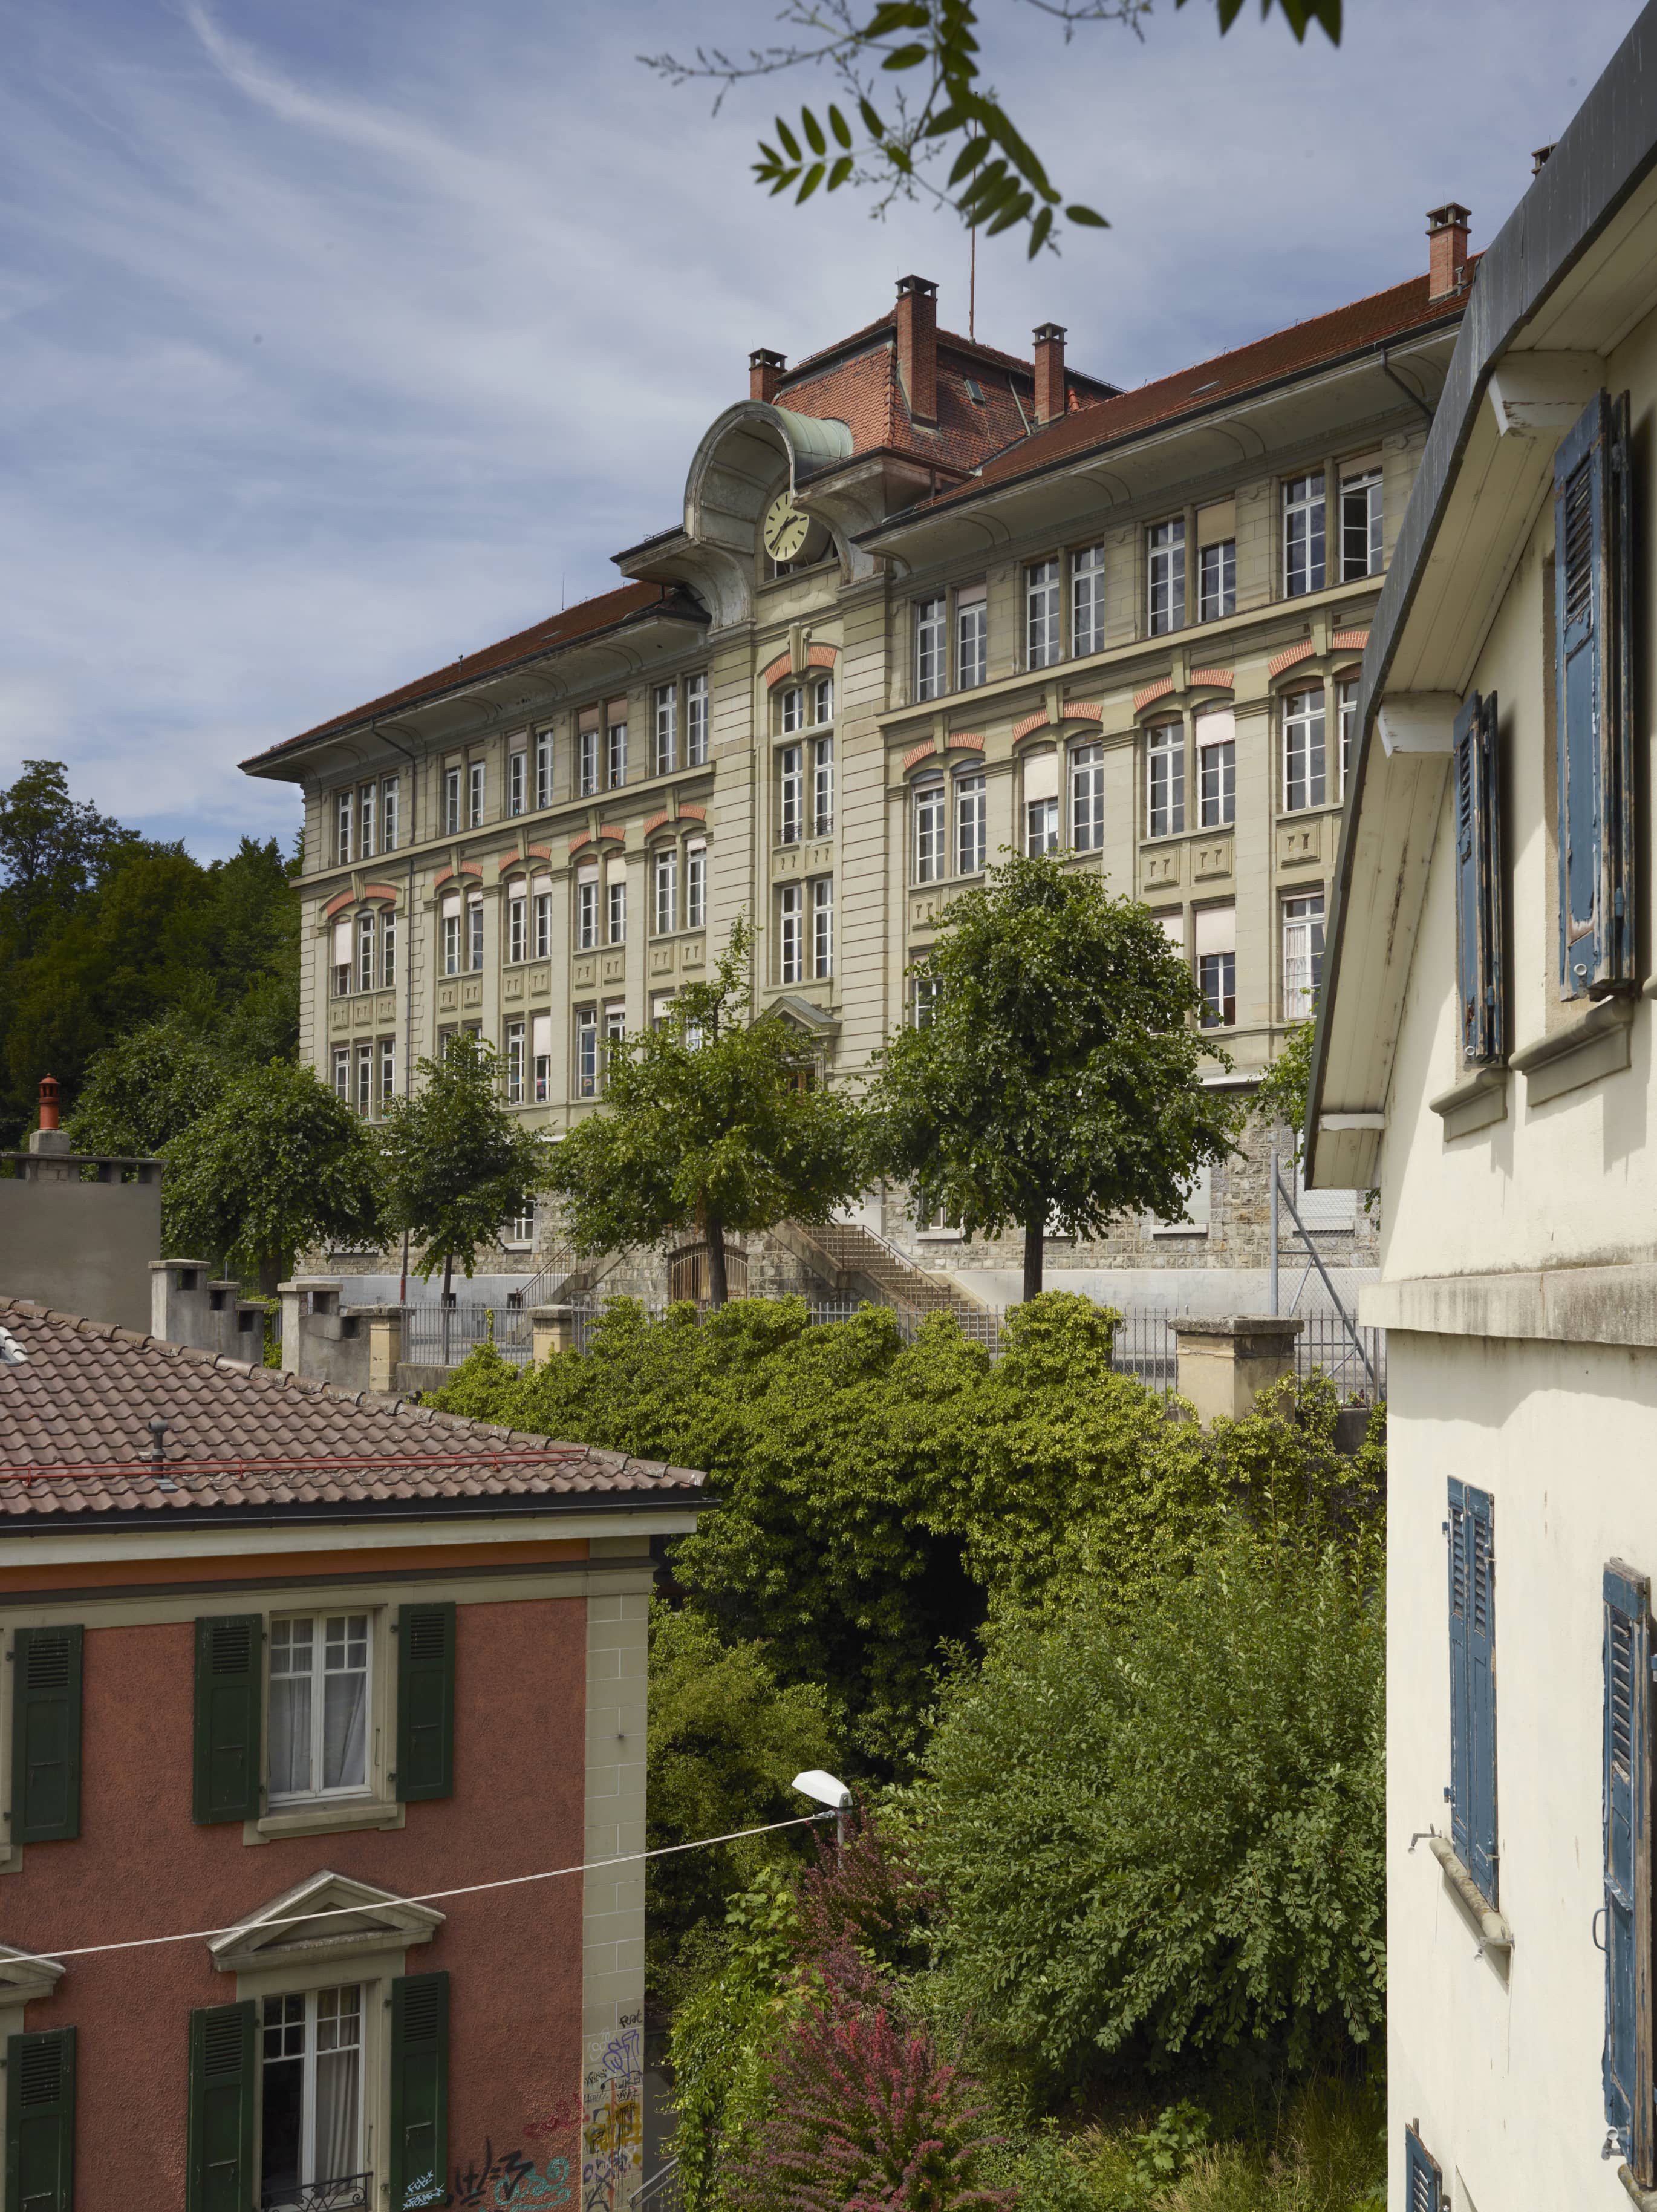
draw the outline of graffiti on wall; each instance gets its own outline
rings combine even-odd
[[[583,2077],[580,2212],[622,2212],[642,2177],[643,2137],[643,2024],[641,2012],[622,2013],[613,2031],[587,2039]]]
[[[483,2157],[455,2168],[454,2204],[470,2208],[505,2208],[566,2207],[574,2202],[574,2160],[563,2154],[538,2158],[520,2149],[497,2153],[487,2137]]]

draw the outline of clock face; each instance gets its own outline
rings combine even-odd
[[[778,563],[791,562],[800,554],[810,528],[810,519],[793,504],[789,494],[785,491],[774,501],[766,514],[762,528],[763,543],[768,554]]]

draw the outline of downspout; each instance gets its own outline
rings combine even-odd
[[[1388,360],[1387,349],[1383,345],[1380,352],[1380,365],[1383,373],[1423,415],[1429,428],[1435,419],[1434,410],[1411,387],[1405,383],[1392,368]]]

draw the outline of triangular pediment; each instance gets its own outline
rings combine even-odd
[[[261,1905],[231,1929],[209,1941],[209,1949],[219,1970],[242,1972],[310,1956],[344,1958],[429,1941],[446,1917],[431,1905],[414,1903],[359,1878],[323,1869]]]
[[[27,1953],[0,1943],[0,1999],[27,2002],[51,1997],[66,1970],[62,1961]]]

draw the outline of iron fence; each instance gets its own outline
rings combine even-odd
[[[350,2176],[317,2180],[309,2184],[273,2187],[264,2191],[260,2199],[263,2212],[365,2212],[373,2202],[373,2175],[368,2172]]]
[[[479,1342],[492,1341],[501,1357],[515,1365],[527,1364],[532,1355],[531,1316],[526,1309],[456,1303],[452,1305],[417,1304],[405,1309],[404,1325],[404,1357],[413,1364],[446,1366],[459,1364]]]

